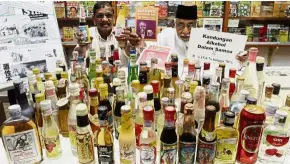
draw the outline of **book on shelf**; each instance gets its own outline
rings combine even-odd
[[[285,26],[282,26],[280,29],[279,34],[279,38],[280,42],[288,42],[289,40],[289,27]]]
[[[204,1],[203,4],[203,17],[207,17],[210,16],[210,11],[212,3],[211,1]]]
[[[168,17],[168,3],[164,1],[158,1],[156,5],[157,5],[158,9],[158,18],[163,18],[163,19]]]
[[[66,6],[67,4],[66,8],[67,16],[69,18],[77,18],[79,17],[79,13],[80,3],[76,1],[66,1]]]
[[[252,34],[253,42],[259,42],[259,34],[260,28],[264,27],[264,25],[256,24],[254,24],[253,27],[253,33]]]
[[[241,17],[249,17],[250,15],[251,5],[251,1],[239,1],[238,6],[238,16]]]
[[[247,37],[247,42],[252,42],[253,40],[253,27],[251,26],[246,26],[245,29],[245,33]]]
[[[270,42],[279,42],[279,36],[280,24],[268,24],[267,27],[267,41]]]
[[[272,17],[273,15],[274,2],[272,1],[262,1],[261,3],[261,7],[260,16],[263,17]]]
[[[198,17],[202,17],[203,15],[203,2],[201,1],[196,1],[197,11],[197,15]]]
[[[208,30],[222,32],[222,28],[223,20],[222,18],[204,18],[203,21],[203,28],[207,29]]]
[[[63,27],[62,29],[63,33],[62,31],[63,35],[63,41],[66,42],[73,42],[75,38],[74,35],[74,31],[73,27]]]
[[[267,27],[260,27],[259,30],[259,42],[267,42]]]
[[[246,33],[245,28],[231,27],[229,27],[228,30],[229,34],[230,33],[241,35],[245,35]]]
[[[134,18],[135,16],[137,6],[138,7],[142,7],[142,3],[139,1],[130,1],[129,4],[129,16]]]
[[[179,5],[181,5],[181,1],[169,1],[168,4],[168,17],[176,18],[175,17],[178,4]]]
[[[238,8],[238,2],[236,1],[231,1],[230,4],[230,14],[229,12],[230,17],[236,17],[237,16]]]
[[[212,2],[210,9],[210,16],[215,17],[221,17],[223,14],[223,2],[221,1],[215,1],[217,2]]]
[[[94,1],[82,1],[83,6],[84,6],[86,17],[92,17],[94,13],[93,12],[93,8],[96,2]]]
[[[63,1],[54,1],[54,6],[57,19],[58,18],[65,18],[65,2]]]
[[[273,13],[273,17],[285,17],[285,11],[287,7],[287,2],[285,1],[276,1],[274,2]]]
[[[119,14],[119,10],[122,9],[124,12],[126,18],[131,16],[130,15],[129,1],[117,1],[117,16]]]
[[[261,1],[252,1],[251,4],[251,15],[250,13],[251,17],[259,17],[260,15],[261,5]]]

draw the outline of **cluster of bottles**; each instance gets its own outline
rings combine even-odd
[[[52,159],[61,156],[60,134],[70,140],[72,152],[78,159],[80,163],[114,163],[114,149],[119,149],[120,162],[125,164],[130,163],[158,163],[166,164],[179,163],[185,164],[200,163],[234,163],[236,160],[243,163],[255,163],[258,158],[263,161],[283,162],[288,148],[290,120],[287,116],[290,109],[290,94],[287,98],[286,105],[282,105],[284,100],[279,97],[280,85],[275,83],[264,87],[265,81],[263,76],[264,58],[257,57],[258,49],[252,47],[249,51],[249,59],[242,76],[236,78],[236,69],[229,69],[229,78],[226,78],[225,65],[221,62],[213,75],[210,70],[211,63],[204,63],[203,67],[197,62],[191,62],[185,58],[182,74],[178,76],[178,58],[177,54],[172,54],[169,62],[165,62],[165,71],[158,69],[158,59],[152,58],[150,67],[141,62],[138,68],[135,50],[130,50],[130,59],[127,78],[125,70],[120,68],[121,64],[117,52],[112,48],[112,56],[107,59],[106,54],[97,59],[95,49],[90,49],[86,61],[74,51],[70,79],[64,69],[58,66],[55,76],[50,73],[44,73],[46,79],[42,81],[37,67],[29,77],[29,97],[28,99],[21,80],[14,81],[15,94],[10,93],[10,99],[17,100],[18,105],[10,105],[9,112],[11,118],[4,122],[2,133],[4,145],[10,162],[13,163],[21,157],[22,162],[35,163],[42,161],[42,147],[46,150],[47,157]],[[29,155],[23,157],[24,151],[30,151]],[[136,157],[136,149],[140,152],[140,156]],[[265,97],[263,92],[265,87]]]

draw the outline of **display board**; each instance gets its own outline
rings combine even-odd
[[[65,61],[65,59],[58,27],[54,9],[53,2],[40,1],[26,2],[0,2],[0,91],[11,86],[13,77],[19,76],[22,78],[26,79],[28,72],[32,70],[34,67],[38,67],[42,73],[47,71],[54,72],[56,68],[56,62],[59,60]]]

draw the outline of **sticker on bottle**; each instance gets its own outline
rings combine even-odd
[[[156,144],[155,140],[149,144],[141,144],[140,147],[140,153],[141,163],[155,163],[156,151]]]
[[[230,138],[226,139],[221,139],[217,141],[217,147],[216,158],[223,160],[233,160],[236,156],[235,151],[236,153],[237,145],[237,138]]]
[[[93,161],[94,161],[95,157],[94,156],[94,148],[93,139],[90,133],[87,133],[83,134],[77,134],[77,150],[79,163],[89,163]]]
[[[201,141],[200,139],[199,141],[197,159],[198,162],[203,164],[206,163],[212,163],[214,162],[216,147],[216,142],[212,142],[210,143]]]
[[[76,127],[71,125],[70,124],[68,128],[69,132],[69,135],[70,143],[73,148],[76,148]]]
[[[182,164],[193,164],[195,159],[195,153],[196,147],[196,143],[184,142],[179,142],[179,162],[177,163]]]
[[[169,144],[168,144],[161,142],[160,148],[161,150],[160,163],[163,164],[172,164],[176,163],[177,149],[177,143]]]
[[[46,151],[46,156],[47,154],[48,158],[55,158],[59,156],[61,152],[60,144],[59,135],[55,136],[57,137],[45,137],[44,139],[44,143]]]
[[[120,155],[121,163],[128,164],[126,163],[130,164],[128,163],[134,163],[135,161],[135,147],[133,143],[131,144],[124,144],[120,143]]]
[[[28,130],[26,131],[2,136],[2,139],[4,143],[4,146],[8,156],[12,163],[22,164],[26,164],[35,163],[41,161],[41,155],[39,151],[41,148],[37,145],[36,141],[38,140],[35,130]]]
[[[101,146],[99,145],[97,146],[98,150],[98,159],[100,164],[113,164],[114,162],[113,150],[113,146]]]

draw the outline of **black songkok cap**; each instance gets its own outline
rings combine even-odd
[[[178,5],[176,12],[176,18],[182,19],[195,20],[197,19],[197,7],[196,5],[192,6],[190,6]]]

